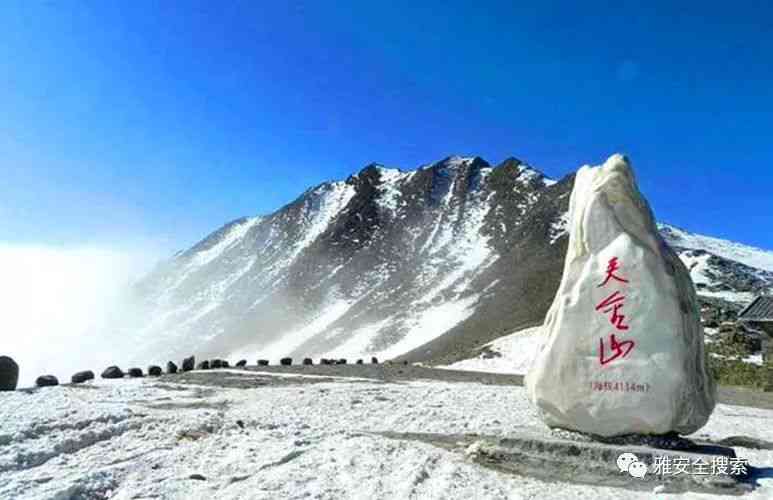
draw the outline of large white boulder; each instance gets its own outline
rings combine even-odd
[[[561,283],[544,325],[544,342],[526,378],[527,392],[547,425],[606,437],[629,434],[693,433],[706,423],[715,405],[716,387],[705,366],[704,342],[695,290],[688,271],[659,235],[651,209],[639,191],[627,158],[615,154],[599,167],[583,167],[577,174],[570,204],[570,239]]]

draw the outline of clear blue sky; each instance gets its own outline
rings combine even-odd
[[[444,2],[420,7],[411,2],[345,2],[21,1],[0,2],[0,242],[62,244],[143,239],[161,241],[170,252],[188,246],[230,219],[273,211],[316,182],[345,177],[373,161],[408,169],[453,154],[478,155],[495,164],[511,154],[528,162],[557,178],[585,163],[596,164],[617,150],[629,155],[659,219],[696,231],[773,249],[773,10],[768,2],[535,2],[514,7],[511,2]]]

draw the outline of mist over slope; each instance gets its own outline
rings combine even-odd
[[[12,356],[20,366],[20,386],[30,386],[40,374],[54,374],[65,382],[76,371],[98,366],[122,351],[122,344],[130,344],[128,333],[116,331],[113,326],[126,323],[129,318],[123,317],[126,288],[145,273],[157,256],[154,250],[103,245],[97,246],[10,245],[0,244],[0,354]]]
[[[173,359],[189,354],[275,359],[284,355],[320,357],[400,356],[413,361],[452,362],[467,356],[472,349],[509,332],[541,323],[559,283],[567,241],[565,226],[573,175],[556,182],[514,158],[494,167],[480,158],[451,157],[413,171],[403,171],[372,164],[343,181],[322,183],[271,215],[235,220],[159,267],[135,288],[137,321],[125,329],[135,347],[134,358],[143,361]],[[771,286],[773,274],[767,267],[770,252],[696,235],[663,225],[662,233],[692,270],[700,292],[739,302]]]
[[[334,354],[348,357],[364,354],[390,357],[409,352],[452,330],[455,345],[478,344],[481,335],[493,337],[508,332],[513,325],[533,323],[543,315],[561,271],[556,264],[563,256],[562,223],[571,189],[571,177],[557,184],[514,158],[494,168],[480,158],[452,157],[408,173],[374,164],[343,181],[323,183],[269,216],[235,220],[156,270],[137,288],[148,323],[140,326],[133,337],[150,352],[167,352],[178,357],[190,352],[267,357]],[[528,296],[518,307],[511,306]]]

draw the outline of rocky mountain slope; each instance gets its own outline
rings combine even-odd
[[[303,193],[297,200],[267,216],[235,220],[159,267],[136,287],[130,339],[136,358],[147,362],[149,356],[178,357],[190,352],[248,358],[285,356],[397,357],[414,361],[452,362],[465,357],[473,348],[507,333],[541,323],[560,279],[566,243],[565,224],[573,175],[556,182],[518,160],[509,159],[494,168],[480,158],[451,157],[413,171],[403,171],[374,164],[343,181],[324,183]],[[773,285],[773,254],[713,239],[703,239],[669,226],[661,227],[664,235],[691,268],[700,292],[738,302]]]
[[[746,305],[758,295],[773,291],[773,252],[763,250],[732,242],[710,237],[695,235],[670,225],[660,224],[660,231],[664,238],[677,252],[690,271],[698,293],[705,298],[714,298],[737,305]]]

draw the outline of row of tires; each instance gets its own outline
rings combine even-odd
[[[194,355],[183,360],[180,367],[172,361],[167,362],[166,374],[175,374],[179,371],[185,371],[231,368],[230,362],[222,359],[202,360],[197,364]],[[6,356],[0,356],[0,390],[15,390],[17,385],[19,369],[15,361]],[[139,378],[146,376],[141,368],[134,367],[124,372],[120,367],[113,365],[105,369],[101,374],[102,379],[117,379],[126,377]],[[80,384],[95,379],[95,373],[90,370],[76,372],[69,381],[73,384]],[[59,379],[53,375],[42,375],[36,379],[36,387],[47,387],[59,385]],[[348,360],[344,358],[336,359],[320,358],[319,365],[346,365]],[[160,366],[152,365],[147,368],[147,375],[154,377],[163,375],[164,371]],[[282,366],[293,366],[293,358],[285,357],[278,362]],[[246,368],[247,360],[241,359],[234,366],[238,368]],[[314,365],[312,358],[303,358],[302,365],[307,366]],[[259,359],[256,366],[270,366],[269,360]],[[354,363],[360,365],[365,364],[364,359],[357,359]],[[371,357],[371,364],[378,364],[379,360],[375,357]]]

